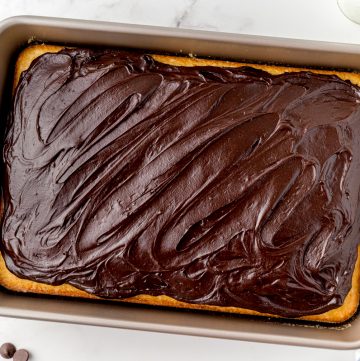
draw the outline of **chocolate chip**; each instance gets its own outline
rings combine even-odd
[[[19,349],[21,350],[16,351],[13,357],[13,361],[27,361],[29,358],[29,354],[26,350],[22,349]]]
[[[15,346],[11,343],[5,343],[1,345],[0,350],[0,356],[6,359],[8,359],[12,358],[16,351],[16,350]]]

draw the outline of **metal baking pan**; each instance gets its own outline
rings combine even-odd
[[[360,70],[360,46],[354,45],[277,38],[196,31],[89,21],[36,17],[13,17],[0,23],[0,107],[0,124],[4,124],[6,109],[11,99],[11,84],[14,63],[19,50],[26,45],[29,39],[37,39],[51,43],[85,45],[94,45],[141,48],[150,50],[234,59],[308,66],[316,66]],[[18,317],[77,323],[193,335],[283,344],[345,349],[360,348],[360,318],[356,318],[341,329],[296,326],[262,319],[255,320],[250,318],[200,312],[190,312],[105,302],[85,301],[15,294],[0,289],[0,315]]]

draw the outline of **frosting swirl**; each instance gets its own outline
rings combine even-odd
[[[139,294],[159,295],[164,294],[185,302],[247,308],[288,317],[318,314],[340,306],[350,289],[359,236],[360,144],[360,93],[357,87],[334,76],[306,72],[286,73],[276,76],[252,68],[180,67],[165,65],[144,54],[119,50],[66,49],[56,54],[45,54],[36,59],[19,80],[9,121],[3,154],[5,173],[3,185],[5,209],[2,227],[2,252],[9,270],[20,277],[53,285],[67,283],[104,298],[125,298]]]

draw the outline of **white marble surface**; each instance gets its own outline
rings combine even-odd
[[[21,14],[27,14],[114,21],[167,26],[177,26],[187,28],[198,28],[219,31],[287,37],[341,42],[360,43],[360,26],[350,21],[339,11],[336,0],[191,0],[61,0],[57,1],[45,0],[0,0],[0,19]]]
[[[187,336],[181,336],[140,331],[118,330],[109,328],[93,327],[81,325],[72,325],[39,321],[19,320],[0,317],[0,343],[4,341],[11,341],[19,347],[27,348],[31,352],[32,358],[28,361],[105,361],[109,360],[120,361],[194,361],[204,360],[211,361],[338,361],[358,361],[353,351],[338,351],[271,345]]]
[[[336,0],[154,0],[65,0],[61,1],[39,0],[0,0],[0,20],[14,15],[38,15],[99,20],[213,30],[240,33],[352,43],[360,43],[360,26],[350,21],[339,11]],[[32,354],[32,361],[52,361],[75,360],[80,361],[111,360],[168,360],[171,353],[171,361],[184,360],[196,360],[200,357],[207,360],[278,361],[292,360],[343,361],[360,360],[360,355],[353,351],[337,351],[290,347],[170,335],[76,325],[35,321],[0,317],[0,342],[11,341],[20,347],[27,347]]]

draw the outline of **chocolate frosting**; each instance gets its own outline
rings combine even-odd
[[[101,297],[121,299],[140,294],[165,295],[190,303],[241,307],[288,317],[318,314],[340,306],[350,290],[359,237],[360,139],[360,88],[335,76],[293,71],[275,76],[253,68],[179,67],[158,63],[151,56],[134,52],[109,50],[66,49],[57,54],[45,54],[35,60],[23,74],[17,87],[8,124],[3,156],[5,165],[4,194],[5,210],[2,227],[2,252],[9,270],[19,277],[54,285],[66,283]]]

